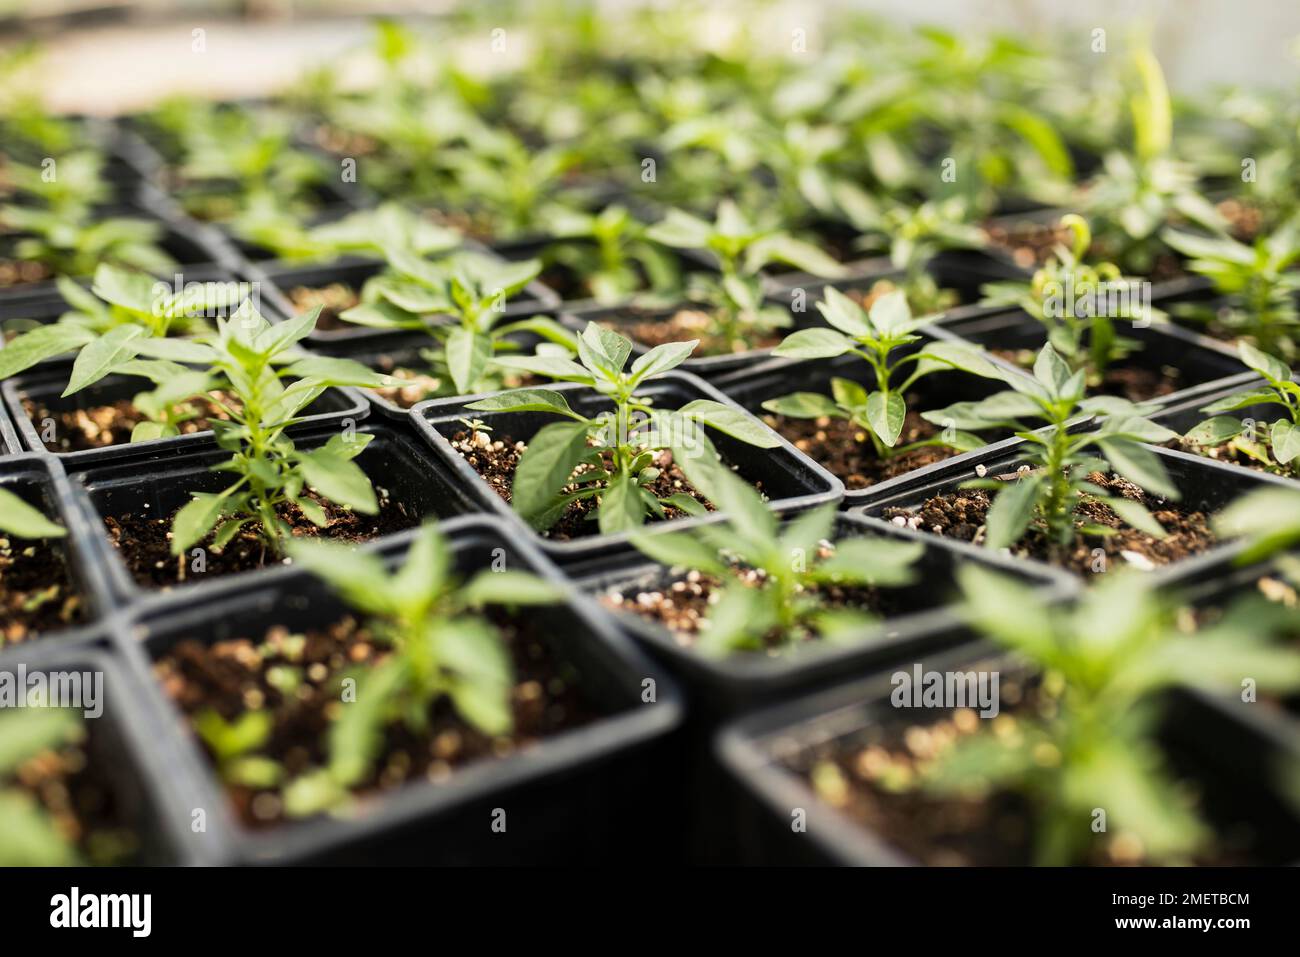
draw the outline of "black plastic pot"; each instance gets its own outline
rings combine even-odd
[[[4,402],[13,417],[22,443],[31,451],[47,452],[42,437],[43,426],[33,422],[23,406],[23,399],[42,402],[52,412],[91,408],[131,397],[152,387],[149,381],[138,377],[110,376],[66,398],[61,395],[67,384],[67,369],[39,368],[6,380],[0,387]],[[53,452],[71,468],[86,467],[107,462],[149,460],[213,444],[212,431],[205,430],[185,435],[77,451]],[[360,391],[349,388],[328,389],[303,411],[302,421],[286,429],[291,434],[299,434],[314,428],[354,425],[369,415],[370,407]]]
[[[718,739],[717,752],[737,786],[742,801],[736,817],[744,833],[745,863],[880,866],[912,865],[915,861],[891,843],[890,835],[867,830],[820,800],[795,769],[806,767],[816,749],[831,742],[856,740],[871,730],[907,722],[912,711],[896,709],[889,698],[894,688],[889,674],[883,674],[755,714],[729,727]],[[1264,863],[1287,863],[1300,856],[1300,825],[1275,777],[1281,759],[1300,759],[1296,738],[1283,743],[1231,719],[1206,698],[1180,693],[1171,696],[1160,727],[1159,741],[1176,770],[1197,782],[1209,820],[1222,831],[1246,829]],[[971,644],[921,661],[922,668],[942,672],[981,669],[1015,670],[1016,664],[982,644]],[[805,812],[806,832],[796,833],[792,827],[796,810]]]
[[[838,377],[865,383],[871,380],[869,366],[858,356],[841,356],[831,359],[801,361],[774,358],[749,369],[742,370],[714,381],[714,386],[752,413],[761,417],[767,414],[762,408],[763,402],[798,391],[808,391],[830,395],[830,379]],[[939,409],[959,401],[978,400],[1005,389],[1005,383],[955,371],[950,373],[937,373],[923,378],[908,393],[910,407],[922,411]],[[862,489],[845,488],[844,507],[861,504],[912,477],[931,473],[951,463],[964,461],[983,453],[983,449],[956,455]],[[999,438],[984,448],[1006,446],[1009,439]],[[993,356],[990,361],[1011,371],[1019,371]],[[951,341],[956,338],[939,330],[933,338]]]
[[[1146,446],[1159,457],[1182,497],[1177,506],[1187,511],[1218,512],[1237,498],[1266,484],[1285,486],[1290,484],[1275,477],[1154,446]],[[1022,442],[1007,446],[992,447],[961,462],[941,463],[941,468],[924,475],[914,474],[854,510],[872,517],[880,518],[888,507],[915,510],[931,497],[955,491],[963,483],[979,477],[977,470],[982,467],[988,477],[1013,474],[1021,463]],[[1240,553],[1242,542],[1228,541],[1203,553],[1150,571],[1158,582],[1170,584],[1195,575],[1205,567],[1216,566]],[[970,553],[987,551],[980,546],[958,541],[952,543]],[[1022,559],[1027,564],[1046,565],[1035,560]]]
[[[0,402],[0,457],[17,454],[22,451],[20,440],[7,412]]]
[[[165,748],[160,748],[153,717],[140,703],[144,695],[132,672],[118,657],[99,647],[105,636],[96,632],[75,643],[21,645],[0,653],[0,672],[14,673],[21,664],[28,673],[102,673],[101,715],[86,718],[86,748],[89,761],[106,782],[122,815],[121,823],[131,828],[140,840],[137,864],[174,866],[215,863],[204,834],[191,831],[189,809],[195,806],[179,784]]]
[[[606,535],[597,534],[567,541],[553,541],[537,534],[479,475],[450,444],[450,437],[465,428],[462,418],[479,419],[492,428],[495,435],[509,435],[517,441],[528,441],[539,429],[558,418],[544,413],[485,413],[464,408],[481,395],[425,402],[411,409],[411,420],[452,473],[459,493],[475,502],[476,510],[498,515],[513,525],[517,534],[539,545],[547,555],[576,571],[577,563],[598,564],[627,545],[628,534]],[[843,493],[842,483],[783,439],[776,448],[758,448],[708,428],[709,435],[724,460],[749,482],[762,481],[771,508],[781,513],[792,512],[839,499]],[[652,381],[639,393],[652,398],[656,408],[675,409],[695,399],[709,399],[740,408],[698,377],[674,371]],[[593,391],[577,384],[558,384],[551,388],[564,394],[574,410],[589,416],[611,407],[606,399]],[[675,520],[674,527],[686,527],[719,520],[718,512],[704,516]]]
[[[0,487],[15,494],[67,529],[67,537],[49,544],[61,555],[71,582],[82,598],[84,612],[81,622],[69,627],[39,634],[34,640],[20,643],[16,648],[57,639],[60,643],[75,641],[90,631],[96,621],[108,615],[112,610],[110,591],[99,556],[95,533],[89,526],[76,502],[60,463],[47,456],[20,453],[0,458]],[[0,649],[5,646],[0,638]]]
[[[340,281],[359,294],[365,281],[383,270],[385,264],[380,260],[361,257],[343,257],[331,263],[316,265],[290,264],[275,262],[245,267],[244,273],[256,281],[263,282],[263,297],[281,317],[293,316],[299,311],[288,294],[297,286],[317,287]],[[550,289],[534,280],[517,296],[506,304],[503,314],[505,322],[512,318],[525,318],[550,309],[558,304],[558,300]],[[374,329],[361,326],[350,326],[342,329],[314,331],[308,338],[308,342],[315,345],[362,346],[393,335],[392,331]],[[471,244],[466,244],[465,249],[479,251]]]
[[[1141,343],[1141,348],[1120,362],[1116,363],[1117,367],[1156,370],[1168,368],[1178,369],[1185,385],[1173,393],[1150,400],[1154,404],[1166,406],[1248,381],[1255,375],[1244,366],[1231,348],[1222,343],[1169,324],[1161,324],[1142,327],[1124,324],[1118,333]],[[971,316],[951,317],[941,320],[942,327],[955,335],[991,349],[1039,351],[1047,339],[1043,326],[1026,313],[1013,310]]]
[[[602,617],[577,600],[530,610],[557,656],[575,668],[585,697],[601,716],[591,723],[559,734],[518,755],[466,765],[443,783],[413,783],[346,819],[319,818],[258,833],[247,832],[236,822],[211,766],[185,729],[182,718],[155,684],[147,696],[165,735],[184,735],[177,772],[196,781],[210,821],[235,859],[251,863],[559,864],[623,859],[657,831],[655,795],[662,782],[659,763],[666,738],[681,719],[681,704],[672,680]],[[346,610],[321,581],[289,567],[264,575],[233,592],[194,601],[162,601],[147,606],[132,633],[139,643],[136,659],[144,668],[182,640],[215,641],[242,636],[256,639],[277,623],[297,631],[336,620]],[[562,586],[566,583],[558,569],[504,523],[486,517],[469,517],[444,524],[463,575],[505,560],[508,567],[532,571]],[[505,810],[506,833],[492,832],[494,809]],[[408,543],[391,542],[383,554],[397,562]],[[654,702],[642,703],[647,681],[654,681]]]
[[[621,626],[671,667],[693,704],[692,721],[712,722],[857,675],[868,674],[886,664],[951,645],[958,625],[954,571],[960,562],[975,562],[1038,587],[1045,600],[1059,601],[1078,590],[1078,580],[1059,570],[1027,565],[989,551],[974,556],[937,537],[848,512],[837,517],[832,539],[871,537],[920,543],[926,548],[918,562],[916,583],[889,592],[909,609],[864,632],[859,641],[809,644],[782,656],[740,652],[726,657],[713,657],[680,645],[667,627],[633,612],[611,611]],[[575,578],[576,585],[598,602],[602,594],[662,588],[675,578],[668,568],[631,549],[609,559],[601,568]]]
[[[135,580],[103,529],[103,519],[126,514],[151,514],[164,519],[190,500],[191,491],[215,492],[230,485],[230,474],[210,471],[210,467],[228,459],[229,453],[210,446],[190,451],[173,449],[170,455],[151,462],[148,474],[141,475],[141,462],[107,463],[73,474],[73,493],[85,517],[96,531],[97,555],[115,596],[126,603],[157,592]],[[392,423],[375,421],[360,424],[355,431],[375,436],[356,460],[377,487],[387,490],[392,500],[403,504],[422,520],[438,519],[473,511],[475,502],[460,489],[422,442]],[[169,590],[186,592],[235,590],[245,578],[266,573],[264,568],[184,583]],[[317,430],[294,439],[300,449],[322,445],[339,430]],[[375,547],[382,538],[363,547]]]

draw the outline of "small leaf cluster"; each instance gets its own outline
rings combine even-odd
[[[84,864],[81,853],[42,805],[26,790],[9,781],[23,764],[43,753],[79,743],[84,740],[86,732],[83,721],[74,710],[63,708],[23,707],[0,714],[0,866],[74,866]]]

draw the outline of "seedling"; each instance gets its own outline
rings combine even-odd
[[[1179,307],[1179,316],[1219,326],[1230,335],[1246,338],[1263,351],[1291,361],[1297,352],[1296,334],[1300,321],[1296,298],[1300,290],[1300,273],[1292,268],[1300,258],[1300,219],[1293,218],[1270,235],[1258,237],[1251,246],[1228,237],[1211,237],[1167,229],[1162,235],[1167,244],[1190,258],[1188,269],[1213,281],[1216,292],[1227,300],[1209,307],[1190,302]]]
[[[78,352],[69,381],[69,393],[85,386],[91,376],[100,377],[104,363],[115,361],[123,338],[140,336],[156,338],[187,334],[208,328],[204,316],[212,315],[238,301],[244,291],[238,283],[214,282],[188,285],[179,292],[152,278],[108,265],[99,265],[90,291],[64,276],[57,280],[58,289],[67,303],[73,307],[55,322],[43,324],[17,335],[0,350],[0,380],[11,377],[47,359],[74,351]]]
[[[642,553],[665,565],[699,572],[716,580],[719,599],[712,603],[697,646],[703,654],[724,655],[733,652],[795,647],[811,639],[843,640],[867,630],[875,620],[866,610],[827,605],[825,588],[894,587],[910,584],[917,577],[913,566],[923,550],[921,544],[874,537],[846,538],[830,542],[837,511],[832,504],[811,510],[782,527],[760,495],[740,479],[728,473],[718,480],[716,505],[729,517],[725,522],[684,531],[634,532],[631,543]]]
[[[83,864],[82,856],[51,814],[26,790],[13,783],[23,765],[46,753],[81,743],[85,737],[85,726],[75,711],[66,708],[22,707],[0,715],[0,866],[73,866]]]
[[[216,331],[188,340],[147,339],[137,327],[124,327],[116,342],[115,360],[96,368],[100,375],[117,372],[147,377],[160,385],[158,404],[201,397],[225,415],[210,421],[218,445],[233,454],[212,471],[234,474],[238,479],[218,493],[197,492],[176,514],[172,527],[171,553],[180,556],[215,530],[211,547],[218,552],[246,527],[255,531],[270,554],[280,556],[292,530],[279,511],[295,508],[319,528],[331,521],[322,501],[367,514],[376,514],[379,506],[369,479],[354,461],[373,437],[367,434],[335,434],[322,448],[299,451],[284,431],[298,421],[299,414],[331,386],[377,387],[390,380],[351,360],[305,355],[295,346],[314,329],[319,308],[282,324],[273,326],[246,301],[230,319],[217,319]],[[188,389],[173,385],[183,379]],[[320,500],[305,493],[311,488]]]
[[[1002,428],[1012,431],[1026,441],[1023,458],[1030,468],[1012,483],[986,478],[963,483],[963,487],[985,489],[995,496],[986,521],[985,546],[996,549],[1013,546],[1034,526],[1042,530],[1054,552],[1073,544],[1077,534],[1104,535],[1113,531],[1103,526],[1077,522],[1076,512],[1085,498],[1107,505],[1120,519],[1142,532],[1160,538],[1166,532],[1142,504],[1120,496],[1113,496],[1087,479],[1091,473],[1114,470],[1151,493],[1176,501],[1180,495],[1157,456],[1142,443],[1164,443],[1177,434],[1144,418],[1139,407],[1115,397],[1084,398],[1085,371],[1073,371],[1049,344],[1044,346],[1035,363],[1033,378],[1012,374],[1004,376],[1011,389],[976,402],[963,402],[923,415],[927,420],[971,429]],[[1100,426],[1094,431],[1072,432],[1070,427],[1089,416],[1097,416]]]
[[[507,264],[477,253],[463,253],[438,261],[429,261],[405,248],[389,249],[387,271],[367,281],[362,293],[363,303],[340,313],[343,320],[374,329],[417,330],[428,333],[436,345],[422,353],[435,375],[449,377],[456,394],[471,394],[500,386],[493,375],[495,354],[515,347],[506,337],[529,331],[566,347],[574,341],[571,333],[552,319],[539,317],[498,325],[505,314],[506,301],[535,278],[542,267],[537,259]],[[430,320],[449,315],[455,322]]]
[[[232,231],[243,240],[267,250],[278,259],[294,262],[326,260],[347,254],[360,255],[382,258],[388,248],[401,247],[425,256],[448,252],[461,244],[463,238],[456,231],[439,226],[397,204],[384,204],[372,210],[360,210],[335,221],[316,226],[304,226],[301,217],[284,210],[279,203],[251,199],[246,207],[230,224]]]
[[[716,256],[722,276],[692,276],[688,297],[714,306],[712,334],[732,345],[743,348],[754,334],[791,325],[792,319],[784,308],[763,303],[761,270],[770,263],[780,262],[825,278],[843,275],[843,268],[818,248],[774,227],[755,224],[729,199],[719,203],[716,221],[711,223],[677,209],[670,210],[663,220],[648,228],[647,238],[673,248],[707,250]]]
[[[434,524],[424,526],[415,538],[402,568],[393,573],[380,557],[331,543],[299,541],[289,547],[295,563],[324,580],[351,607],[362,614],[378,642],[392,651],[359,674],[354,700],[343,706],[338,719],[329,727],[329,766],[297,778],[285,789],[286,808],[295,817],[317,813],[346,800],[349,788],[362,782],[372,773],[383,748],[385,726],[402,721],[413,732],[427,731],[431,710],[437,701],[447,697],[460,717],[480,733],[494,737],[509,734],[513,727],[511,700],[514,678],[510,652],[498,625],[484,611],[491,606],[519,607],[555,604],[563,598],[561,589],[525,571],[487,568],[464,581],[455,572],[451,549]]]
[[[13,247],[15,259],[42,263],[56,273],[74,276],[88,275],[105,263],[159,273],[172,268],[175,264],[171,256],[157,244],[164,230],[160,223],[131,217],[95,218],[87,207],[68,211],[11,205],[0,208],[0,225],[21,233]]]
[[[631,340],[591,322],[578,339],[578,361],[557,355],[503,358],[500,364],[558,380],[584,384],[611,400],[615,409],[590,418],[573,410],[562,393],[545,389],[518,389],[482,399],[466,406],[473,411],[554,413],[570,420],[546,425],[533,436],[515,471],[511,498],[516,511],[538,531],[550,529],[573,503],[594,498],[600,532],[611,534],[639,528],[648,517],[665,518],[668,506],[692,515],[703,513],[705,506],[684,491],[661,496],[650,489],[660,475],[661,452],[667,450],[692,485],[707,498],[718,482],[719,456],[701,426],[707,425],[757,447],[771,448],[780,444],[775,435],[747,415],[714,400],[696,399],[676,410],[655,409],[649,398],[637,396],[638,389],[684,362],[697,345],[697,340],[660,345],[641,356],[623,371],[632,349]]]
[[[1238,391],[1200,409],[1213,416],[1187,431],[1184,439],[1191,444],[1210,448],[1228,443],[1239,454],[1258,462],[1268,470],[1283,475],[1300,475],[1300,387],[1292,379],[1292,371],[1286,364],[1242,341],[1237,345],[1242,362],[1266,379],[1267,385]],[[1281,405],[1286,414],[1271,422],[1257,422],[1226,414],[1243,408],[1271,404]]]
[[[104,157],[99,151],[84,149],[49,160],[53,165],[29,165],[12,162],[6,163],[0,176],[0,184],[11,187],[14,192],[46,210],[70,217],[82,217],[95,205],[106,201],[110,194],[109,184],[103,178]]]
[[[1189,688],[1218,694],[1238,692],[1246,675],[1275,690],[1300,688],[1300,655],[1277,645],[1277,637],[1296,626],[1296,615],[1260,617],[1256,604],[1232,604],[1220,619],[1189,634],[1179,626],[1175,607],[1135,574],[1109,574],[1072,609],[1045,608],[1026,587],[1002,575],[969,564],[957,569],[971,620],[981,632],[1021,658],[1042,675],[1030,704],[1015,714],[1014,733],[1006,733],[1001,717],[972,733],[960,735],[922,768],[917,784],[926,791],[945,797],[987,798],[995,794],[1016,794],[1028,802],[1034,826],[1033,851],[1036,865],[1065,865],[1105,859],[1097,850],[1096,808],[1106,809],[1105,851],[1126,863],[1185,864],[1214,849],[1214,833],[1191,804],[1156,742],[1157,723],[1171,688]]]
[[[20,538],[38,540],[64,537],[68,533],[62,526],[47,519],[43,513],[26,502],[20,497],[4,488],[0,488],[0,532]]]
[[[625,207],[616,204],[606,207],[598,213],[586,213],[560,207],[553,210],[548,217],[548,229],[558,240],[546,249],[548,258],[582,276],[592,298],[604,305],[626,300],[634,294],[646,291],[643,298],[661,301],[680,297],[682,289],[681,272],[673,256],[647,237],[647,228],[635,219]]]
[[[941,435],[898,446],[907,411],[905,393],[927,374],[956,370],[987,378],[1002,378],[1002,373],[984,359],[976,348],[963,343],[933,341],[911,351],[906,348],[923,340],[914,332],[938,317],[913,317],[905,294],[899,290],[877,298],[868,312],[836,289],[828,287],[817,307],[830,326],[795,331],[774,350],[776,356],[804,359],[823,359],[852,353],[867,362],[873,372],[875,388],[869,390],[857,382],[839,377],[831,379],[831,396],[803,391],[764,402],[763,409],[795,418],[846,418],[867,433],[879,458],[885,459],[931,445],[969,451],[985,444],[978,436],[948,428]]]
[[[969,206],[960,196],[941,200],[930,200],[915,206],[899,204],[888,209],[867,227],[869,235],[875,233],[887,243],[891,265],[903,271],[901,285],[913,310],[922,314],[941,312],[957,304],[958,296],[954,290],[940,288],[927,268],[936,255],[946,250],[977,249],[987,244],[986,233],[969,221]]]
[[[1149,324],[1159,314],[1144,300],[1142,281],[1123,277],[1119,267],[1109,261],[1090,266],[1085,260],[1093,239],[1086,219],[1071,213],[1060,220],[1073,236],[1070,249],[1060,246],[1028,283],[1011,281],[984,284],[981,306],[1018,306],[1045,327],[1050,345],[1076,369],[1087,368],[1094,385],[1110,364],[1141,347],[1136,341],[1117,335],[1113,319]]]

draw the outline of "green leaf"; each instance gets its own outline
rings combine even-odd
[[[95,272],[92,287],[93,293],[101,299],[137,314],[151,316],[162,303],[157,294],[160,282],[152,277],[136,271],[124,269],[107,264],[100,264]]]
[[[1009,483],[995,496],[986,518],[986,547],[993,549],[1008,547],[1018,541],[1027,529],[1033,517],[1042,487],[1042,476],[1028,476]]]
[[[78,713],[70,708],[16,708],[5,712],[0,723],[0,776],[9,776],[17,766],[44,751],[57,749],[80,740],[84,733],[84,726]]]
[[[64,395],[68,396],[92,384],[111,372],[117,364],[134,357],[136,353],[134,341],[147,335],[146,330],[133,324],[116,327],[83,347],[75,360]]]
[[[645,504],[638,487],[627,474],[618,474],[608,485],[602,494],[598,514],[598,524],[602,534],[616,534],[638,528],[644,523],[646,512]]]
[[[911,311],[905,293],[901,290],[895,290],[877,298],[871,306],[869,313],[872,326],[884,336],[893,337],[908,332],[913,326]]]
[[[682,342],[666,343],[655,347],[635,360],[632,365],[629,385],[633,386],[662,374],[678,366],[688,358],[698,345],[699,340],[691,340]]]
[[[194,493],[192,500],[180,509],[173,520],[171,550],[173,555],[182,555],[192,546],[203,539],[211,530],[221,516],[228,497],[226,492],[213,494],[209,493]]]
[[[1248,367],[1275,382],[1285,382],[1290,380],[1291,376],[1290,368],[1274,357],[1256,348],[1245,341],[1240,341],[1238,345],[1238,351],[1242,360]]]
[[[872,536],[843,539],[835,543],[835,553],[817,565],[818,577],[829,575],[836,581],[874,587],[897,587],[916,581],[917,573],[913,567],[924,552],[924,545],[920,542],[896,540]]]
[[[1105,504],[1111,508],[1121,519],[1134,528],[1158,539],[1162,539],[1167,536],[1167,532],[1155,519],[1147,508],[1139,502],[1119,496],[1104,498]]]
[[[1068,395],[1068,385],[1073,374],[1069,366],[1051,345],[1044,345],[1035,362],[1034,369],[1035,378],[1048,388],[1052,397],[1062,397]]]
[[[896,444],[902,429],[906,413],[906,405],[902,396],[895,392],[885,393],[876,390],[868,396],[866,407],[867,422],[885,445],[891,447]]]
[[[354,461],[326,449],[317,449],[298,455],[298,465],[307,484],[329,500],[367,515],[377,514],[379,509],[373,486],[366,474]]]
[[[823,300],[816,303],[816,307],[829,324],[845,334],[856,339],[873,336],[873,330],[866,313],[858,304],[832,286],[826,286]]]
[[[664,565],[696,570],[721,577],[727,574],[729,566],[721,557],[716,549],[688,532],[652,532],[636,531],[631,537],[631,544],[644,555]]]
[[[1279,464],[1288,464],[1300,454],[1300,430],[1290,420],[1280,419],[1272,424],[1270,436],[1273,456]]]
[[[467,409],[477,411],[500,412],[519,412],[530,411],[553,412],[575,418],[580,418],[573,411],[562,393],[545,389],[518,389],[493,395],[466,405]]]
[[[16,494],[0,487],[0,531],[20,538],[31,539],[62,538],[68,533],[62,526],[47,519],[41,511],[30,505]]]
[[[58,867],[75,866],[83,863],[75,848],[55,826],[54,821],[27,792],[12,789],[0,791],[0,820],[5,824],[0,830],[0,867]]]
[[[1200,423],[1191,429],[1184,435],[1184,439],[1193,444],[1212,447],[1223,443],[1238,436],[1246,429],[1243,422],[1231,416],[1215,416]]]
[[[495,570],[488,569],[479,573],[464,586],[460,593],[460,599],[467,607],[478,608],[488,605],[516,606],[521,605],[551,605],[563,600],[565,592],[562,588],[532,573],[509,569]]]
[[[0,380],[8,378],[33,366],[42,361],[82,347],[96,338],[88,328],[71,323],[57,322],[37,327],[18,336],[0,347]]]
[[[1110,466],[1116,471],[1149,492],[1176,501],[1181,497],[1178,488],[1174,485],[1157,454],[1145,446],[1127,440],[1100,438],[1098,443]]]
[[[762,404],[762,408],[770,412],[793,418],[848,417],[831,398],[817,393],[799,392],[766,401]]]
[[[335,387],[352,386],[372,388],[379,387],[387,383],[384,376],[359,362],[351,359],[321,356],[310,356],[294,362],[283,370],[284,377],[312,380],[312,385]]]
[[[748,412],[713,400],[696,399],[677,409],[678,415],[701,423],[756,447],[772,448],[780,446],[780,438],[759,420]]]
[[[580,358],[583,364],[594,372],[600,372],[612,380],[616,380],[621,374],[632,349],[631,340],[594,322],[589,322],[578,340]]]
[[[926,345],[922,351],[922,357],[944,363],[956,369],[987,378],[1002,379],[1003,371],[994,366],[977,347],[963,343],[947,342],[933,342]]]
[[[449,372],[458,394],[471,393],[482,377],[493,354],[492,340],[487,336],[480,335],[464,327],[457,327],[449,333],[445,346],[445,356]]]
[[[773,351],[773,356],[808,359],[836,357],[850,351],[855,345],[854,341],[831,329],[814,328],[797,331],[786,337]]]
[[[567,484],[578,464],[586,457],[588,449],[588,424],[584,422],[559,422],[545,426],[533,436],[516,469],[512,490],[512,501],[516,510],[527,520],[537,519],[550,509],[561,489]]]

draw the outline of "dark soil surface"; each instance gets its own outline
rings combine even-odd
[[[12,775],[13,783],[37,802],[49,816],[55,828],[77,851],[83,862],[102,866],[131,864],[140,851],[139,835],[125,823],[124,808],[120,808],[111,787],[92,760],[85,741],[37,753],[18,765]],[[5,781],[0,781],[0,787],[11,786]]]
[[[43,633],[79,623],[86,616],[83,599],[71,580],[62,547],[45,540],[37,541],[0,536],[0,647],[39,637]]]
[[[1166,396],[1186,387],[1180,370],[1173,366],[1163,366],[1157,369],[1125,364],[1125,359],[1109,365],[1100,383],[1089,385],[1088,394],[1117,396],[1138,403]],[[1027,349],[1007,349],[989,348],[990,353],[1025,369],[1032,369],[1037,352]]]
[[[714,320],[708,312],[698,308],[683,308],[666,317],[651,315],[640,309],[630,307],[620,311],[619,317],[599,320],[602,326],[619,332],[648,347],[699,338],[700,342],[691,358],[735,354],[760,349],[771,348],[779,344],[785,333],[779,329],[766,331],[745,342],[731,341],[710,331]]]
[[[360,300],[358,293],[351,287],[341,282],[334,282],[322,287],[295,286],[289,290],[288,297],[299,312],[310,310],[318,305],[322,307],[315,329],[319,331],[359,330],[365,328],[345,321],[340,318],[341,313],[359,304]]]
[[[208,645],[192,640],[180,642],[153,666],[155,674],[166,693],[189,719],[213,709],[229,722],[250,710],[265,710],[274,721],[266,744],[256,752],[279,763],[290,779],[328,763],[327,733],[340,708],[340,681],[345,674],[381,661],[388,652],[359,621],[347,616],[329,627],[295,635],[283,626],[272,627],[257,641],[241,638]],[[365,802],[417,781],[442,782],[462,767],[481,760],[506,757],[534,746],[539,740],[589,722],[596,716],[581,695],[578,675],[570,665],[557,660],[528,620],[493,615],[509,648],[516,674],[511,700],[515,726],[512,733],[491,739],[463,721],[444,698],[434,703],[428,714],[429,728],[415,733],[402,721],[388,725],[382,752],[370,775],[353,792]],[[248,828],[267,828],[287,819],[279,788],[255,788],[227,782],[227,792],[240,819]]]
[[[449,439],[453,447],[478,473],[504,501],[511,502],[511,488],[516,467],[527,446],[507,435],[493,436],[477,431],[473,436],[461,430]],[[571,503],[558,522],[543,534],[554,540],[570,540],[600,533],[595,519],[597,503],[593,497]],[[678,493],[687,493],[712,511],[713,506],[693,488],[680,469],[672,460],[671,452],[663,450],[657,453],[655,464],[661,471],[659,477],[646,488],[659,498]],[[665,520],[687,517],[685,513],[673,506],[665,506]]]
[[[799,449],[840,478],[850,490],[863,489],[959,454],[956,450],[944,447],[925,447],[883,460],[878,458],[867,432],[847,420],[836,418],[801,419],[771,414],[766,414],[763,420]],[[938,433],[939,429],[909,408],[897,446],[929,438]]]
[[[126,513],[105,517],[104,523],[114,547],[119,551],[135,581],[145,588],[167,588],[187,581],[236,573],[274,564],[277,560],[251,528],[246,525],[219,554],[210,548],[211,535],[195,547],[204,548],[204,571],[193,570],[193,555],[175,557],[170,552],[171,527],[176,512],[162,518],[151,516],[146,509],[138,513]],[[358,543],[414,527],[420,522],[422,516],[410,512],[404,503],[391,500],[386,491],[376,486],[381,511],[375,516],[366,516],[334,504],[312,493],[307,494],[325,509],[331,523],[326,528],[317,528],[295,506],[284,504],[277,509],[279,516],[290,525],[295,536],[324,537],[340,542]]]
[[[660,581],[647,586],[613,588],[600,595],[601,602],[613,610],[636,614],[659,623],[671,632],[681,647],[694,647],[707,621],[710,607],[720,596],[722,583],[715,577],[691,570],[683,576],[664,575]],[[822,608],[854,610],[883,618],[895,616],[908,610],[896,594],[872,587],[826,585],[815,589]],[[819,632],[810,625],[797,635],[784,634],[777,628],[765,637],[769,653],[778,654],[795,641],[817,640]],[[741,578],[752,586],[761,587],[765,579],[762,572],[747,568],[740,571]],[[833,547],[823,542],[822,556],[832,554]]]
[[[1230,198],[1219,201],[1216,205],[1217,210],[1229,224],[1229,231],[1236,240],[1245,243],[1252,243],[1259,233],[1263,222],[1263,211],[1248,200]]]
[[[1018,721],[1040,709],[1048,714],[1059,705],[1030,686],[1003,673],[999,686],[1001,712],[996,718],[982,719],[974,709],[958,709],[926,722],[877,724],[857,733],[818,743],[785,764],[805,781],[822,800],[913,859],[930,866],[1026,866],[1034,863],[1035,813],[1021,796],[1002,790],[979,796],[932,795],[916,786],[925,769],[963,737],[989,730],[982,725],[991,719],[994,733],[1014,734]],[[1139,865],[1145,863],[1142,845],[1117,828],[1112,834],[1098,836],[1096,849],[1080,864],[1099,866]],[[1211,859],[1195,863],[1240,864],[1235,851],[1221,850]]]
[[[1124,524],[1112,510],[1097,501],[1085,500],[1077,514],[1083,523],[1109,526],[1117,531],[1105,536],[1078,536],[1074,544],[1064,551],[1050,544],[1042,527],[1035,523],[1010,551],[1018,557],[1044,561],[1082,575],[1130,563],[1141,567],[1162,566],[1206,551],[1217,543],[1205,512],[1190,512],[1148,494],[1125,479],[1093,473],[1088,480],[1110,492],[1143,503],[1168,533],[1166,539],[1157,539]],[[984,490],[960,490],[930,497],[917,509],[890,507],[884,511],[884,519],[932,533],[982,545],[990,498]],[[1097,550],[1104,552],[1104,566],[1097,568]]]
[[[23,404],[47,451],[55,453],[74,452],[129,444],[133,430],[144,418],[129,400],[119,400],[110,404],[83,409],[52,411],[43,403],[24,398]],[[202,410],[202,414],[196,418],[180,423],[178,427],[181,434],[192,434],[210,429],[209,418],[229,419],[227,415],[202,397],[190,401],[190,405]],[[47,439],[46,420],[54,420],[53,438]]]

